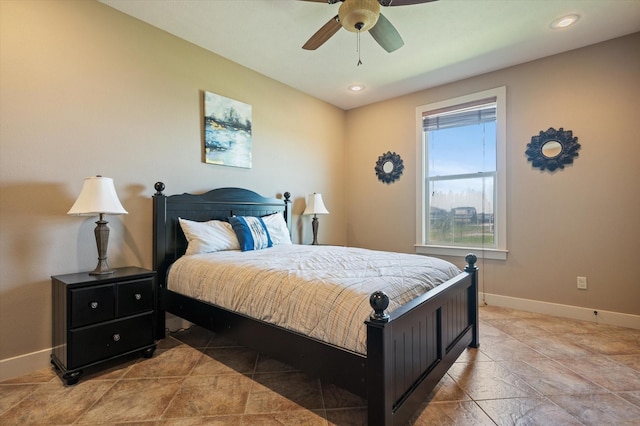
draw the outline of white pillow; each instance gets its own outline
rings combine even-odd
[[[282,214],[281,213],[278,213],[267,216],[263,216],[262,219],[266,226],[272,241],[273,245],[284,244],[292,244],[290,236],[289,230]]]
[[[229,223],[224,221],[214,220],[203,222],[197,222],[179,218],[179,222],[187,240],[188,244],[185,255],[199,254],[227,250],[239,250],[240,248],[238,240],[234,231]]]

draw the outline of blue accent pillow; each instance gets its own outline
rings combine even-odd
[[[264,222],[261,217],[241,216],[235,216],[233,217],[229,217],[228,219],[238,239],[241,251],[259,250],[274,246],[273,244],[268,231]]]

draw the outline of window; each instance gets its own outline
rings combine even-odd
[[[417,174],[416,252],[424,254],[463,256],[472,251],[480,257],[506,260],[506,193],[505,110],[506,88],[502,87],[450,100],[417,107],[418,146],[417,165],[422,172]]]

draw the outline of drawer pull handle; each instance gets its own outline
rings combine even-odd
[[[119,336],[121,335],[117,333],[113,335],[113,339],[115,342],[119,341],[121,337]]]
[[[94,301],[89,303],[91,304],[90,305],[91,309],[96,309],[98,306],[98,302]]]
[[[136,293],[134,296],[136,300],[141,300],[142,296],[140,293]]]

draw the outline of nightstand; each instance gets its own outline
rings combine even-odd
[[[90,275],[89,272],[52,276],[53,324],[53,349],[51,357],[52,364],[61,371],[63,379],[68,386],[77,383],[84,369],[118,357],[139,351],[145,358],[150,358],[155,350],[155,312],[157,308],[156,272],[136,267],[116,268],[114,273],[102,275]]]

